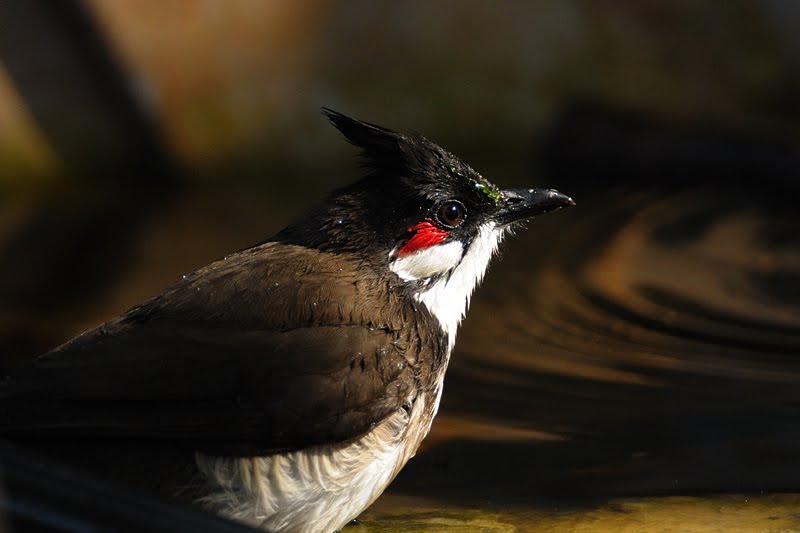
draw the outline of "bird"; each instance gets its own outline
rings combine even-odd
[[[304,216],[265,241],[180,277],[161,293],[7,374],[0,385],[0,438],[56,449],[56,454],[74,451],[88,464],[114,477],[144,477],[172,496],[183,497],[216,514],[272,532],[327,533],[339,530],[375,501],[414,454],[429,431],[440,404],[445,376],[460,324],[497,248],[513,227],[533,217],[575,204],[571,197],[549,188],[500,189],[456,156],[421,135],[400,133],[323,107],[323,114],[360,153],[364,173],[358,180],[328,194]],[[161,450],[164,460],[156,461],[153,450]]]

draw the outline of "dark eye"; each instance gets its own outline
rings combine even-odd
[[[463,221],[466,214],[466,210],[463,204],[455,200],[450,200],[441,204],[437,212],[438,221],[444,225],[453,228],[459,226]]]

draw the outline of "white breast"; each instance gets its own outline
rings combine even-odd
[[[247,458],[226,458],[198,455],[197,463],[212,493],[198,502],[213,512],[252,526],[283,533],[331,533],[340,529],[364,510],[380,495],[414,453],[430,428],[432,416],[426,415],[425,398],[419,397],[410,412],[400,409],[365,435],[352,442],[318,446],[279,455]]]

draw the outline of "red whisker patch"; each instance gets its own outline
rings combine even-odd
[[[438,228],[431,220],[427,219],[408,229],[408,232],[414,233],[408,241],[397,251],[396,256],[402,256],[424,249],[441,242],[448,236],[448,231]]]

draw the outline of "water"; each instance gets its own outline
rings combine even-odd
[[[506,245],[501,263],[493,266],[460,333],[447,381],[442,408],[424,452],[410,463],[382,499],[363,517],[363,530],[488,531],[532,530],[541,531],[728,531],[733,530],[800,531],[800,481],[800,221],[791,197],[748,186],[707,184],[700,187],[674,187],[669,191],[630,186],[580,197],[576,208],[535,220]]]
[[[793,494],[749,495],[672,496],[656,498],[632,498],[611,500],[602,505],[587,507],[554,506],[548,509],[543,509],[520,506],[485,506],[482,510],[454,507],[432,508],[426,500],[404,499],[387,495],[363,516],[359,525],[345,529],[354,533],[369,532],[422,531],[429,533],[485,532],[490,533],[533,532],[538,533],[555,533],[568,531],[591,532],[615,532],[636,533],[644,531],[667,531],[715,533],[726,533],[732,531],[787,532],[800,531],[800,496]]]

